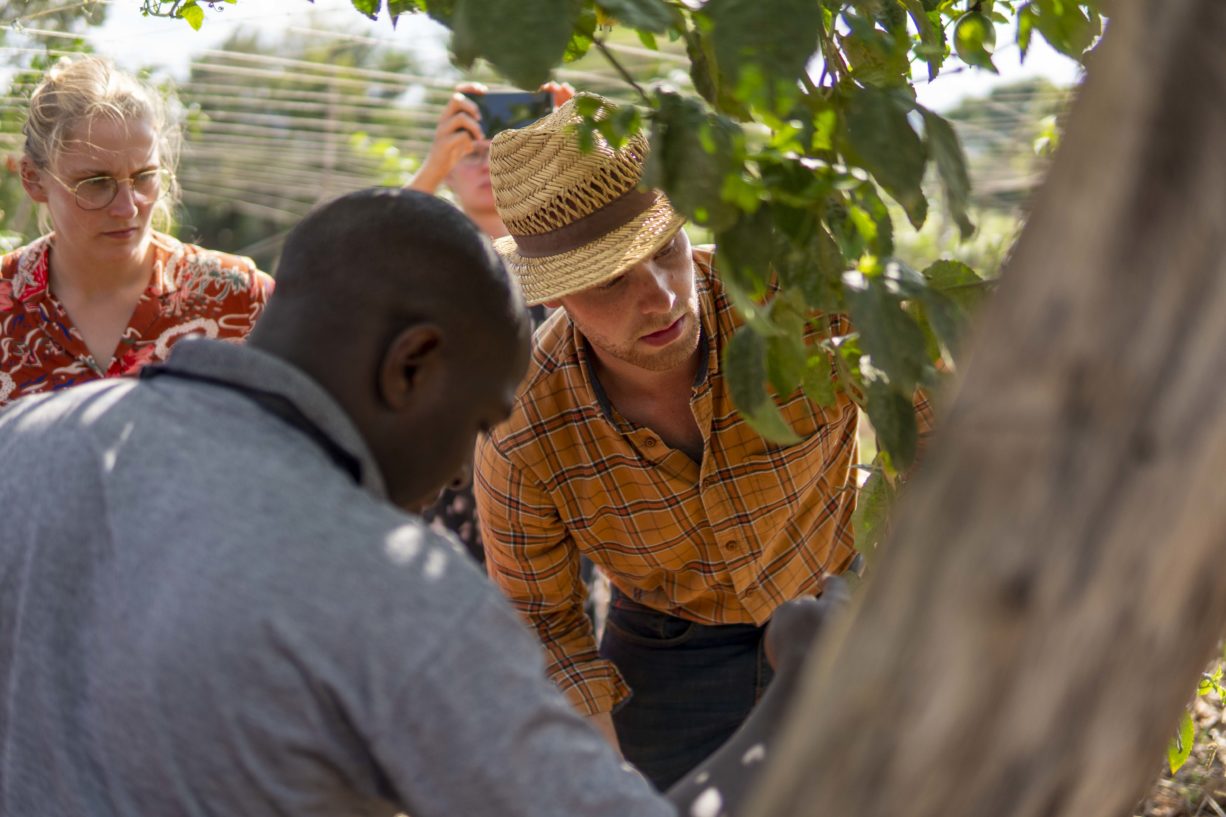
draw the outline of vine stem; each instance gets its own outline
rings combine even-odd
[[[631,87],[633,87],[645,104],[651,105],[651,100],[641,86],[637,83],[633,77],[621,64],[612,53],[605,45],[603,40],[598,38],[594,38],[593,43],[610,64]]]

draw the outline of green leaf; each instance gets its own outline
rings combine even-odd
[[[365,16],[371,19],[377,19],[377,16],[382,7],[382,0],[351,0],[353,7]]]
[[[195,30],[200,30],[205,18],[204,10],[194,1],[182,6],[178,13],[180,17],[187,21],[190,26]]]
[[[852,70],[852,77],[865,84],[881,87],[892,87],[906,84],[910,75],[910,61],[906,46],[909,41],[896,41],[893,37],[865,23],[849,34],[840,38],[841,48]]]
[[[717,232],[730,228],[738,218],[738,209],[721,198],[724,176],[741,172],[742,166],[735,147],[740,138],[739,126],[724,117],[708,113],[699,101],[667,90],[659,90],[657,94],[658,105],[650,136],[651,150],[644,172],[643,185],[663,189],[676,209],[688,218]]]
[[[912,400],[882,380],[870,380],[866,385],[866,411],[877,435],[880,446],[888,453],[895,468],[904,469],[914,461],[918,436],[917,427]]]
[[[852,517],[852,525],[855,536],[855,549],[863,555],[870,568],[873,563],[877,545],[884,530],[889,511],[893,502],[894,490],[886,478],[879,459],[874,461],[869,477],[858,490],[856,507]]]
[[[715,110],[743,121],[749,120],[751,116],[747,107],[734,93],[729,80],[721,72],[715,58],[714,49],[709,34],[696,28],[685,30],[687,55],[690,61],[690,74],[695,89]]]
[[[835,405],[836,399],[835,381],[832,375],[832,367],[829,356],[819,353],[810,355],[806,361],[805,370],[802,377],[802,387],[807,397],[819,406],[828,407]]]
[[[829,312],[842,309],[842,275],[848,266],[837,244],[821,224],[816,214],[810,211],[776,207],[776,221],[780,228],[775,244],[774,266],[783,286],[798,288],[811,308]]]
[[[891,196],[902,205],[913,225],[918,229],[926,218],[927,202],[921,187],[927,159],[926,148],[907,119],[909,109],[894,93],[866,87],[855,91],[847,101],[842,135],[844,152],[857,164],[868,170]]]
[[[857,206],[852,209],[853,216],[863,215],[871,221],[871,230],[866,230],[862,223],[857,225],[873,253],[880,258],[886,258],[894,255],[893,226],[892,216],[889,209],[872,184],[867,182],[852,190],[851,201]]]
[[[924,287],[916,296],[914,303],[918,308],[922,318],[926,320],[941,348],[944,357],[955,359],[960,348],[966,325],[966,314],[956,303],[941,293]]]
[[[1080,3],[1069,0],[1033,0],[1018,10],[1018,45],[1028,47],[1032,29],[1037,29],[1054,49],[1079,61],[1101,31],[1101,19],[1097,13],[1087,13]],[[1026,48],[1022,48],[1022,53],[1025,57]]]
[[[777,406],[765,391],[764,385],[767,376],[765,366],[766,344],[764,339],[749,326],[742,326],[729,341],[724,354],[724,369],[733,402],[751,427],[767,440],[782,445],[796,444],[800,439],[785,421]]]
[[[770,275],[773,227],[770,207],[764,206],[752,213],[741,212],[737,214],[735,223],[716,236],[716,262],[722,278],[734,280],[740,288],[753,298],[765,296]]]
[[[621,24],[643,31],[659,34],[668,31],[670,27],[678,26],[681,22],[678,13],[662,0],[598,0],[597,4]]]
[[[1190,713],[1186,709],[1182,715],[1177,732],[1168,746],[1167,754],[1169,767],[1172,775],[1178,772],[1189,758],[1194,744],[1195,730]]]
[[[561,61],[571,38],[578,6],[569,0],[519,0],[513,3],[490,3],[483,0],[456,0],[452,23],[453,37],[452,46],[456,60],[462,67],[469,67],[477,57],[486,59],[515,85],[525,88],[536,88],[548,79],[551,69]]]
[[[778,294],[770,303],[769,315],[779,332],[767,338],[767,373],[769,382],[777,395],[783,399],[794,392],[801,383],[807,369],[808,350],[805,344],[805,331],[807,311],[803,296],[796,290],[787,290]]]
[[[861,346],[870,359],[873,368],[883,373],[890,386],[902,394],[910,395],[925,376],[925,367],[930,365],[925,352],[925,341],[921,329],[902,307],[903,293],[899,291],[897,285],[881,277],[867,277],[857,271],[844,274],[845,292],[853,324],[859,333]]]
[[[575,23],[572,35],[564,52],[563,59],[565,63],[573,62],[585,56],[594,42],[597,20],[595,9],[590,6],[585,5]]]
[[[956,302],[966,314],[973,314],[987,292],[990,282],[986,281],[970,267],[962,262],[950,259],[943,259],[935,262],[921,272],[930,287]]]
[[[926,108],[919,107],[923,118],[928,152],[935,160],[942,183],[948,209],[958,226],[962,239],[968,239],[974,230],[974,226],[966,213],[970,191],[970,180],[962,146],[951,124],[944,118]]]
[[[941,23],[939,12],[918,0],[903,0],[920,36],[920,44],[915,47],[915,54],[926,61],[928,68],[928,77],[930,81],[936,78],[948,52],[944,29]]]
[[[759,103],[771,110],[786,111],[800,95],[798,84],[816,48],[822,25],[821,6],[813,0],[710,0],[696,15],[710,20],[712,42],[720,72],[731,79],[741,100]]]

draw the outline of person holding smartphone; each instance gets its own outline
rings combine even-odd
[[[460,83],[440,115],[431,147],[419,171],[406,187],[434,195],[444,184],[450,189],[458,206],[491,240],[508,234],[497,212],[490,183],[488,159],[490,139],[494,134],[484,132],[479,104],[474,98],[488,94],[486,87],[479,83]],[[541,87],[541,91],[549,94],[555,107],[561,105],[575,94],[569,85],[552,82]]]
[[[481,109],[477,99],[488,95],[487,87],[478,83],[461,83],[441,113],[430,151],[407,188],[434,195],[444,184],[450,189],[459,208],[492,240],[507,235],[507,230],[497,212],[491,185],[488,165],[490,138],[496,134],[484,131]],[[484,562],[484,555],[471,484],[453,484],[443,490],[437,502],[423,512],[423,517],[454,534],[477,561]],[[569,85],[550,82],[540,89],[549,95],[554,106],[561,105],[575,94]],[[541,323],[548,313],[542,306],[529,309],[535,325]],[[527,122],[513,120],[508,123],[499,119],[499,125],[519,126]]]

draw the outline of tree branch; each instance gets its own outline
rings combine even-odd
[[[637,83],[633,77],[621,64],[607,47],[602,39],[594,38],[593,43],[611,65],[618,73],[638,94],[645,104],[650,104],[651,100],[642,87]]]

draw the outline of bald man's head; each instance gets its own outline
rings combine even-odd
[[[250,339],[252,344],[280,356],[307,372],[331,393],[352,418],[378,460],[393,500],[406,507],[431,501],[439,487],[468,466],[476,433],[505,419],[526,364],[530,325],[518,293],[489,242],[469,219],[452,206],[429,195],[398,189],[370,189],[346,195],[313,211],[289,234],[278,269],[276,290]]]

